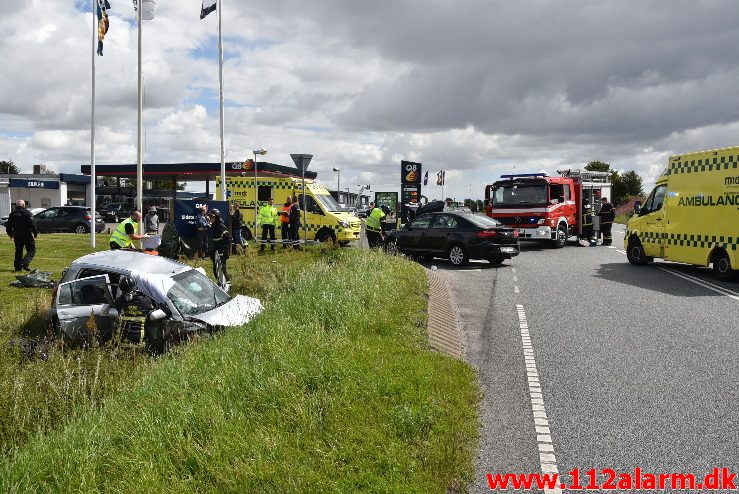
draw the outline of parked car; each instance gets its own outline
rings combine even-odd
[[[117,223],[128,217],[135,210],[135,206],[128,204],[127,203],[115,203],[109,203],[99,210],[105,222],[109,222]]]
[[[152,299],[158,310],[163,312],[161,319],[157,320],[157,340],[150,343],[159,351],[163,351],[171,343],[197,333],[212,332],[225,327],[243,325],[262,310],[261,302],[257,299],[240,295],[232,297],[206,276],[202,267],[197,269],[167,258],[127,250],[97,251],[77,259],[64,271],[58,286],[55,290],[51,308],[47,317],[51,326],[69,342],[79,343],[90,340],[88,325],[89,316],[94,315],[98,336],[103,339],[110,338],[118,322],[118,314],[112,303],[121,294],[118,285],[121,276],[130,276],[135,280],[139,290]]]
[[[91,232],[91,208],[80,206],[61,206],[46,209],[34,216],[34,218],[37,228],[40,233],[58,232],[69,232],[82,234]],[[105,229],[104,221],[100,215],[96,212],[95,219],[95,231],[99,233]]]
[[[463,265],[471,259],[484,259],[493,264],[498,264],[519,254],[520,248],[517,229],[505,227],[497,221],[487,217],[465,212],[436,212],[424,214],[400,229],[388,232],[385,238],[385,250],[390,253],[397,252],[425,258],[441,257],[448,258],[453,265]]]
[[[45,208],[29,208],[29,212],[33,215],[45,210]],[[0,226],[4,225],[8,222],[9,215],[5,215],[1,217],[0,218]]]

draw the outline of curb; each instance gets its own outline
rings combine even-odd
[[[428,315],[428,334],[430,347],[435,350],[460,359],[464,356],[458,325],[458,316],[451,292],[446,281],[442,276],[431,271],[427,271],[427,275],[429,286]]]

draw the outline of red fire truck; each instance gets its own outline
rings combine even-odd
[[[519,228],[519,238],[523,240],[549,240],[556,248],[564,247],[570,237],[575,236],[579,238],[582,233],[582,221],[583,199],[588,199],[595,213],[599,212],[601,197],[610,197],[611,187],[609,173],[579,170],[558,170],[559,176],[550,176],[544,172],[529,174],[503,175],[500,180],[485,188],[485,199],[491,201],[493,218],[507,226]],[[596,217],[595,229],[598,230]]]

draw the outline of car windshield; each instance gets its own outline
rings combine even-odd
[[[487,216],[473,215],[469,215],[464,217],[476,226],[483,228],[491,228],[496,227],[502,225],[497,221]]]
[[[528,205],[546,205],[547,201],[547,191],[546,184],[541,184],[523,185],[513,184],[496,186],[494,190],[493,200],[493,206]]]
[[[331,195],[325,194],[314,194],[315,201],[319,203],[324,211],[335,212],[340,212],[344,211],[336,200]]]
[[[196,270],[192,269],[178,274],[173,277],[174,284],[167,293],[167,297],[174,305],[183,317],[192,316],[209,311],[229,301],[229,295],[208,278]]]

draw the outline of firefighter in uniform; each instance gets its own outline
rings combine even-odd
[[[147,328],[147,321],[149,314],[155,310],[154,304],[150,298],[137,290],[136,283],[134,279],[128,276],[122,276],[119,281],[119,288],[121,292],[114,304],[119,314],[119,328],[121,341],[136,345],[142,345],[148,342],[152,337],[151,328]]]
[[[133,248],[133,241],[143,239],[145,236],[136,233],[139,227],[142,216],[139,211],[134,211],[129,218],[121,222],[111,236],[110,241],[110,248],[114,250],[124,248]]]
[[[258,223],[262,228],[262,234],[261,239],[260,252],[265,250],[269,236],[270,249],[275,251],[275,244],[276,240],[275,229],[279,221],[277,209],[273,204],[273,198],[268,198],[268,204],[263,206],[259,210],[258,219]]]
[[[598,214],[600,218],[600,229],[603,236],[603,240],[602,245],[607,246],[612,245],[612,224],[615,218],[615,209],[612,204],[609,203],[607,197],[601,197],[601,208]]]
[[[379,247],[382,243],[382,237],[385,232],[385,226],[382,221],[386,215],[380,208],[376,207],[373,202],[369,206],[370,212],[367,217],[365,225],[365,229],[368,242],[370,248]]]
[[[595,246],[597,242],[596,242],[594,234],[593,221],[593,211],[589,201],[586,197],[583,201],[582,212],[582,234],[581,239],[588,241],[589,246]]]
[[[282,244],[282,248],[285,249],[291,244],[290,225],[290,210],[292,205],[292,201],[290,196],[288,196],[282,208],[279,212],[281,229]]]
[[[209,214],[212,221],[211,225],[212,241],[212,245],[209,252],[213,265],[213,270],[216,280],[219,281],[219,273],[216,272],[216,255],[220,255],[222,271],[226,281],[230,281],[230,277],[227,271],[227,262],[231,248],[231,235],[227,226],[224,222],[219,209],[212,209]]]
[[[292,246],[294,250],[300,250],[300,243],[299,230],[301,226],[301,212],[298,197],[294,195],[289,213],[289,220],[290,238],[292,242]]]

